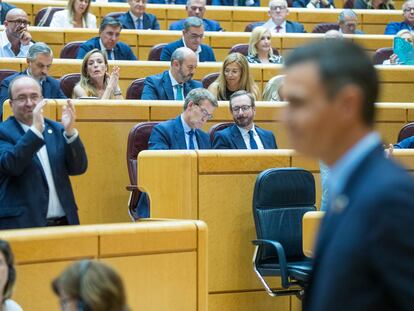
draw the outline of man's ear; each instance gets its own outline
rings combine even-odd
[[[354,85],[347,85],[337,92],[336,96],[334,101],[337,108],[344,119],[346,121],[352,122],[352,120],[362,120],[363,116],[363,111],[362,113],[364,102],[364,96],[362,90],[358,86]]]

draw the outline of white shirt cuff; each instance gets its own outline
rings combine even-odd
[[[77,129],[73,129],[74,133],[72,136],[68,137],[65,131],[64,133],[63,131],[63,135],[65,139],[67,144],[69,144],[76,140],[77,136],[78,138],[78,133]]]

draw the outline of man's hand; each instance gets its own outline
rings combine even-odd
[[[30,34],[27,30],[27,28],[24,28],[20,33],[20,41],[23,46],[24,46],[28,45],[31,41],[32,38]]]
[[[394,148],[393,144],[389,144],[388,146],[389,147],[384,150],[385,154],[385,155],[387,158],[391,158],[393,156],[393,152]]]
[[[62,113],[62,120],[61,122],[65,129],[66,135],[69,137],[73,135],[74,133],[74,126],[76,118],[76,113],[74,105],[70,99],[67,99],[67,104],[63,106]]]
[[[33,110],[32,114],[33,116],[33,125],[41,134],[44,130],[44,126],[43,107],[47,104],[47,100],[45,99],[44,99],[38,103]]]

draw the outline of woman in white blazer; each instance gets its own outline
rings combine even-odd
[[[96,18],[93,14],[89,13],[90,4],[91,0],[69,0],[66,10],[55,12],[51,22],[50,27],[65,28],[97,28],[96,23]]]

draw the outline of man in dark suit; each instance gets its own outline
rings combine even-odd
[[[170,61],[172,53],[178,48],[182,47],[186,47],[190,49],[196,53],[198,61],[203,62],[216,61],[213,50],[208,46],[201,43],[204,36],[204,25],[203,20],[197,17],[189,17],[184,21],[183,37],[177,41],[171,43],[165,46],[162,51],[160,57],[160,61]]]
[[[303,304],[303,309],[309,311],[412,310],[414,298],[414,266],[414,179],[406,170],[385,156],[380,137],[373,129],[376,102],[379,89],[378,76],[370,58],[362,48],[347,40],[324,40],[294,50],[285,60],[286,74],[283,91],[288,104],[282,118],[286,125],[292,145],[297,151],[320,159],[330,167],[328,204],[326,213],[321,225],[315,251],[313,270]]]
[[[10,83],[10,104],[14,115],[0,125],[0,229],[6,229],[79,224],[77,208],[71,186],[69,175],[78,175],[84,173],[87,168],[87,159],[85,151],[77,131],[74,127],[75,117],[74,106],[69,99],[62,111],[62,124],[44,118],[42,110],[46,103],[42,97],[40,84],[30,76],[23,75],[18,77]]]
[[[106,52],[108,56],[108,60],[137,60],[137,58],[134,54],[130,47],[126,44],[119,41],[120,33],[122,29],[122,25],[121,22],[111,17],[105,17],[102,22],[99,29],[99,36],[91,39],[83,43],[80,47],[76,59],[83,59],[87,53],[95,48]]]
[[[306,32],[303,25],[299,23],[286,20],[286,18],[289,14],[288,5],[286,0],[271,0],[269,3],[269,9],[268,14],[271,18],[262,26],[271,30],[273,34],[294,33],[304,33]]]
[[[183,47],[174,51],[170,65],[170,69],[160,74],[150,76],[145,79],[143,91],[141,99],[146,100],[183,100],[192,89],[202,87],[200,82],[192,80],[194,74],[197,66],[197,61],[195,53],[187,48]]]
[[[7,12],[12,9],[17,7],[14,7],[16,6],[6,3],[5,3],[0,0],[0,24],[3,25],[4,21],[5,21]]]
[[[213,149],[276,149],[277,147],[275,138],[272,132],[270,131],[259,128],[254,125],[255,107],[255,99],[251,94],[243,90],[241,90],[232,94],[230,98],[229,105],[235,124],[227,128],[217,132],[215,134],[213,145]]]
[[[204,31],[221,31],[223,30],[220,25],[217,21],[203,18],[206,10],[206,4],[205,0],[188,0],[186,6],[186,10],[189,17],[194,16],[199,18],[203,20],[204,27]],[[171,23],[169,30],[183,30],[184,28],[185,19],[181,19],[181,20]]]
[[[53,54],[51,49],[44,43],[38,42],[30,47],[26,60],[27,60],[28,68],[20,73],[16,73],[6,78],[1,82],[0,89],[0,121],[2,114],[4,101],[9,98],[9,86],[10,82],[20,75],[28,75],[34,78],[41,84],[42,90],[42,95],[44,98],[55,99],[67,98],[66,97],[60,87],[60,84],[58,80],[48,76],[48,73],[53,61]]]
[[[150,29],[159,30],[160,26],[155,15],[145,12],[146,6],[146,0],[127,0],[130,7],[130,10],[119,17],[118,19],[122,24],[123,29]]]
[[[393,35],[397,34],[400,30],[406,29],[412,31],[410,32],[414,32],[414,0],[409,0],[405,2],[404,3],[402,7],[404,20],[401,22],[392,22],[388,23],[385,30],[385,34],[388,35]]]
[[[339,15],[338,19],[339,31],[343,34],[364,34],[362,31],[357,29],[358,25],[358,21],[356,13],[353,10],[349,9],[343,9]]]

